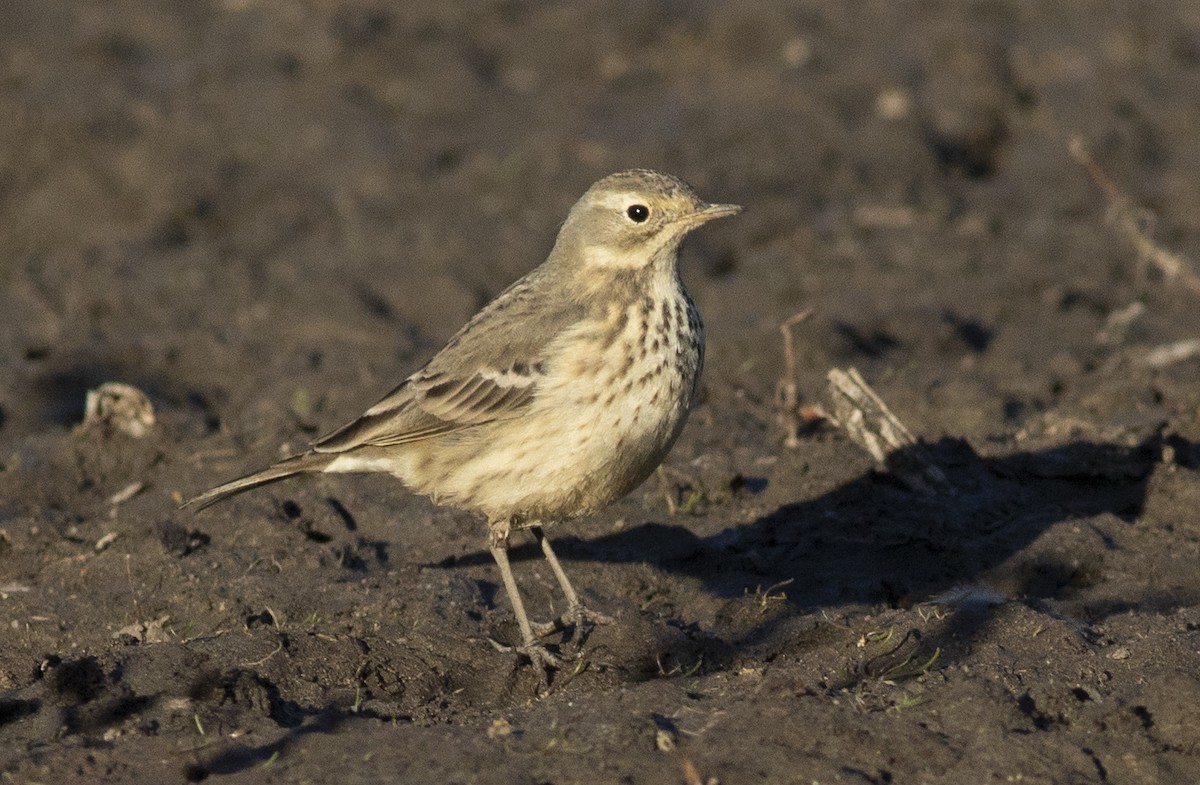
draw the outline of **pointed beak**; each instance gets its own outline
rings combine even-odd
[[[733,204],[708,204],[688,216],[687,220],[694,225],[700,225],[709,221],[738,214],[743,210],[742,206]]]

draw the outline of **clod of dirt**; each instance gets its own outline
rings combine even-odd
[[[131,385],[114,382],[106,382],[86,394],[85,415],[82,425],[84,429],[102,429],[107,433],[120,432],[136,438],[144,437],[156,423],[153,407],[146,394]]]

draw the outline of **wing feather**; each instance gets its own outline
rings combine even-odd
[[[570,301],[552,302],[533,296],[540,285],[537,270],[508,289],[477,314],[431,361],[355,420],[313,443],[315,452],[342,452],[363,447],[397,446],[520,416],[534,402],[548,366],[547,349],[560,335],[583,317],[582,307]]]

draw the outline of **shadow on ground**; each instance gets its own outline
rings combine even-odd
[[[1008,598],[1031,602],[1063,600],[1103,579],[1102,555],[1083,553],[1024,553],[1037,538],[1058,522],[1109,515],[1130,526],[1143,514],[1149,479],[1167,441],[1156,436],[1134,446],[1078,441],[1043,451],[1022,452],[999,458],[981,458],[962,440],[946,439],[922,448],[932,454],[954,489],[942,495],[926,495],[909,490],[888,473],[872,471],[811,501],[787,504],[749,524],[700,538],[684,525],[651,523],[588,540],[568,536],[554,540],[563,561],[638,562],[697,579],[705,591],[729,601],[748,596],[767,586],[784,586],[791,617],[850,604],[905,608],[970,587],[990,585],[997,570],[1006,572]],[[769,646],[774,635],[791,635],[785,615],[773,614],[729,642],[737,648]],[[1162,596],[1092,608],[1088,622],[1149,603],[1157,610],[1194,602],[1195,598]],[[959,614],[946,635],[961,636],[984,623],[987,614]],[[453,566],[491,562],[485,550],[454,559]],[[513,561],[541,558],[536,547],[513,548]],[[1196,446],[1173,437],[1170,445],[1188,461]],[[1105,549],[1120,547],[1091,523],[1084,523],[1102,536]]]

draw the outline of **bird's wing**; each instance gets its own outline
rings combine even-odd
[[[538,288],[527,278],[513,285],[472,319],[425,367],[415,373],[357,419],[312,444],[315,452],[341,452],[357,448],[396,446],[478,426],[489,422],[519,416],[535,399],[546,372],[546,350],[555,339],[583,317],[582,308],[568,302],[554,303],[531,295]]]

